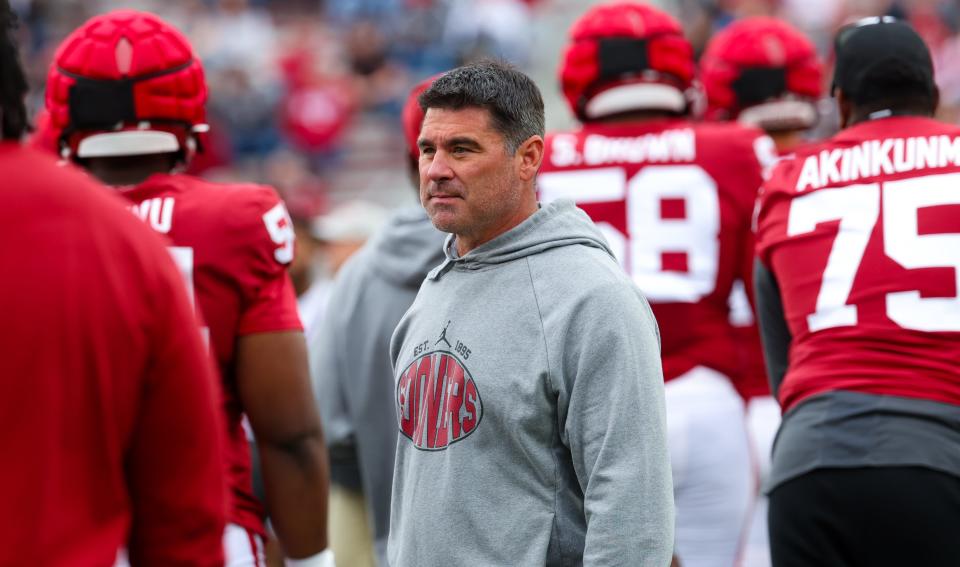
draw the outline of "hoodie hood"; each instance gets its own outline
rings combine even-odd
[[[461,270],[480,270],[540,253],[553,248],[574,245],[583,245],[604,250],[611,258],[615,258],[601,233],[586,213],[569,200],[557,200],[541,208],[516,227],[470,251],[462,257],[456,256],[455,235],[448,235],[443,247],[444,257],[443,263],[432,270],[427,277],[433,281],[452,269]]]
[[[444,239],[447,235],[434,227],[423,208],[416,206],[399,210],[389,220],[382,230],[372,238],[368,246],[369,252],[373,257],[372,265],[375,272],[390,282],[406,287],[418,289],[429,271],[444,260]]]

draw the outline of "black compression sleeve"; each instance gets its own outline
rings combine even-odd
[[[788,353],[792,337],[786,323],[779,287],[773,274],[757,259],[754,264],[754,277],[757,318],[763,347],[766,366],[772,394],[776,399],[788,365]]]

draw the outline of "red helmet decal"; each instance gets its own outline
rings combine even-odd
[[[115,49],[116,64],[119,72],[124,76],[129,75],[132,65],[133,51],[133,47],[129,40],[125,37],[121,37],[117,43]]]

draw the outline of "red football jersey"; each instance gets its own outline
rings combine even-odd
[[[785,410],[808,397],[832,389],[921,398],[960,405],[960,162],[960,128],[920,117],[892,117],[859,123],[823,143],[800,149],[794,160],[780,163],[762,191],[758,221],[758,256],[777,278],[792,338],[788,370],[780,389],[780,401]]]
[[[759,337],[759,331],[753,308],[753,277],[745,273],[744,292],[737,290],[731,299],[734,316],[734,332],[742,367],[741,371],[734,384],[743,399],[748,402],[753,397],[771,396],[769,382],[764,361],[763,349]],[[793,158],[795,149],[785,152],[779,152],[772,162],[764,164],[764,178],[769,177],[777,163],[783,160]],[[751,265],[744,268],[752,270],[753,257],[748,257]]]
[[[234,349],[238,337],[256,333],[302,329],[296,306],[296,298],[286,267],[293,258],[294,232],[288,213],[275,191],[267,186],[213,184],[188,175],[155,175],[139,186],[123,191],[123,195],[134,202],[133,211],[157,232],[167,235],[173,244],[171,250],[193,294],[209,332],[209,339],[222,376],[227,424],[227,461],[230,472],[229,482],[234,498],[230,522],[261,533],[263,509],[252,493],[251,464],[247,437],[242,425],[243,410],[234,373]]]
[[[0,478],[0,565],[88,566],[113,564],[119,549],[127,545],[133,565],[223,565],[222,537],[226,513],[216,377],[180,276],[160,240],[124,209],[125,201],[73,169],[60,167],[50,155],[0,142],[0,189],[6,201],[0,209],[0,252],[7,269],[0,287],[0,382],[0,450],[4,456]]]
[[[597,223],[620,262],[649,300],[660,327],[664,377],[670,381],[699,365],[712,368],[735,380],[742,366],[735,344],[728,303],[734,281],[739,278],[749,281],[752,247],[751,221],[762,170],[761,161],[774,160],[773,142],[759,131],[725,123],[694,123],[680,118],[647,122],[585,125],[579,131],[547,135],[544,163],[537,182],[542,202],[561,198],[573,199]]]

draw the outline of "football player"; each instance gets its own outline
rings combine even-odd
[[[822,94],[822,66],[812,42],[800,32],[781,20],[765,17],[754,17],[735,21],[712,38],[700,62],[700,78],[707,96],[707,117],[716,120],[734,121],[761,128],[771,137],[781,158],[790,155],[804,140],[804,134],[818,121],[817,103]],[[747,403],[747,424],[758,476],[758,488],[767,477],[773,440],[780,422],[780,408],[770,394],[753,312],[749,308],[744,311],[746,317],[734,321],[735,331],[740,335],[745,367],[735,385]],[[765,497],[758,493],[740,560],[742,567],[770,565],[766,519],[767,509]],[[741,305],[749,305],[742,296],[737,298]]]
[[[572,197],[598,224],[621,263],[647,297],[660,325],[668,423],[677,515],[676,552],[682,566],[731,566],[734,562],[752,498],[753,482],[743,403],[730,381],[741,369],[727,304],[735,280],[747,277],[752,260],[751,216],[761,179],[760,155],[772,156],[772,142],[758,130],[727,123],[694,123],[690,116],[695,101],[693,52],[679,24],[667,13],[644,4],[621,2],[594,7],[573,24],[560,71],[563,92],[571,109],[583,125],[574,131],[549,134],[538,184],[542,201]]]
[[[828,141],[798,149],[794,160],[781,161],[762,190],[758,217],[756,283],[758,314],[772,387],[785,413],[774,447],[768,490],[771,552],[774,566],[956,565],[960,547],[956,526],[960,524],[960,298],[960,128],[933,120],[939,99],[930,54],[922,39],[909,25],[885,16],[867,19],[837,32],[833,87],[843,130]]]
[[[13,39],[14,16],[7,0],[0,0],[0,183],[5,202],[0,209],[0,256],[7,267],[0,295],[0,389],[0,449],[5,459],[0,471],[0,565],[110,565],[124,546],[135,565],[222,566],[226,495],[221,458],[217,383],[181,278],[159,237],[127,213],[124,201],[72,168],[59,167],[51,155],[18,144],[28,127],[24,98],[28,88]]]
[[[817,103],[822,94],[822,66],[812,41],[785,21],[767,17],[752,17],[734,22],[715,35],[708,44],[700,63],[700,76],[707,99],[707,117],[714,120],[727,120],[761,128],[772,138],[780,155],[787,155],[804,142],[803,133],[816,124],[818,117]]]
[[[171,250],[202,314],[224,385],[224,416],[227,428],[226,458],[232,502],[224,541],[229,564],[261,564],[265,510],[252,494],[250,457],[244,425],[247,419],[258,441],[269,517],[287,556],[312,566],[332,564],[332,553],[326,550],[328,465],[320,423],[312,396],[305,346],[291,282],[285,269],[293,257],[294,231],[287,211],[272,188],[250,184],[218,185],[179,173],[199,148],[198,134],[203,133],[207,92],[202,66],[184,35],[153,14],[123,10],[92,18],[68,36],[59,47],[49,73],[46,104],[64,156],[129,198],[133,212],[172,242]]]

